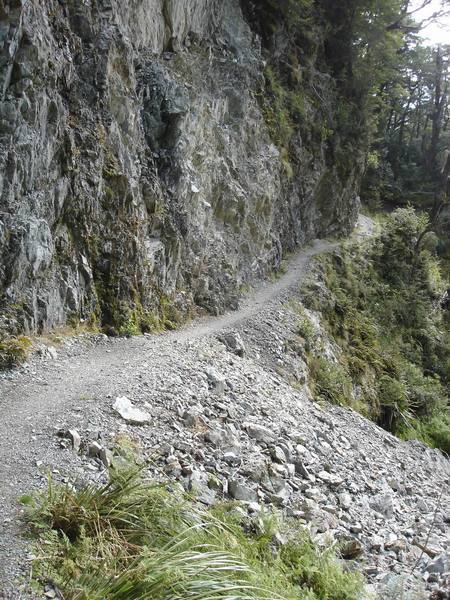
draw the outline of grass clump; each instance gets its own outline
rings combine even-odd
[[[194,599],[199,600],[227,599],[296,600],[358,600],[363,584],[357,575],[344,573],[330,551],[319,551],[302,532],[280,549],[273,543],[274,519],[257,517],[258,521],[242,522],[242,517],[233,511],[234,504],[224,504],[208,511],[199,509],[180,494],[170,493],[163,487],[143,482],[135,472],[121,473],[102,487],[89,486],[76,490],[72,487],[49,484],[47,491],[26,501],[28,518],[37,537],[36,559],[33,568],[33,579],[41,585],[50,581],[60,589],[66,599],[87,600],[151,599],[158,600]]]
[[[313,324],[311,320],[303,309],[298,311],[297,329],[297,333],[310,345],[313,343],[317,335],[316,329]]]
[[[31,349],[32,343],[28,337],[24,336],[19,336],[17,337],[10,337],[0,340],[0,369],[12,368],[21,364],[27,360]]]
[[[312,390],[316,398],[322,400],[330,402],[334,404],[343,405],[349,404],[349,400],[352,394],[352,381],[344,368],[338,363],[334,363],[319,356],[311,358],[308,364],[312,381]]]

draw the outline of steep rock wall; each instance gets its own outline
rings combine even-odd
[[[307,124],[297,130],[290,144],[293,161],[289,168],[268,122],[265,48],[248,3],[233,0],[24,0],[2,0],[0,6],[0,331],[42,331],[75,320],[91,319],[122,332],[150,328],[162,320],[170,324],[197,303],[216,313],[236,304],[242,286],[278,266],[284,252],[320,234],[349,232],[355,220],[358,206],[357,191],[361,160],[341,173],[330,159],[330,139],[310,132],[320,130],[323,110],[333,111],[337,92],[330,75],[317,67],[314,81],[324,107],[307,104]],[[284,44],[275,41],[282,57]]]

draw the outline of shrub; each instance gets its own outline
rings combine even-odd
[[[433,416],[424,420],[420,420],[416,419],[410,422],[409,426],[402,429],[400,434],[403,439],[417,439],[427,444],[432,447],[437,448],[450,455],[450,415],[448,411]]]
[[[307,313],[305,309],[301,303],[297,301],[290,301],[289,306],[292,310],[297,316],[297,322],[296,326],[297,334],[302,337],[305,341],[309,349],[317,337],[317,333],[316,328]]]
[[[447,417],[450,352],[450,341],[441,304],[442,292],[448,285],[443,282],[437,258],[431,251],[431,238],[424,234],[428,226],[427,218],[408,208],[398,210],[385,219],[381,235],[365,248],[350,245],[323,261],[323,279],[328,289],[328,293],[314,294],[321,304],[314,309],[322,311],[322,323],[340,350],[341,367],[334,370],[315,360],[311,362],[312,376],[317,379],[316,394],[341,404],[349,388],[359,389],[360,410],[394,433],[416,435],[431,445],[448,448]],[[310,306],[311,292],[308,288],[305,294]]]
[[[381,409],[381,413],[379,419],[380,424],[391,431],[396,431],[401,423],[407,424],[412,417],[408,396],[407,389],[404,383],[387,375],[383,375],[379,382],[379,401]]]

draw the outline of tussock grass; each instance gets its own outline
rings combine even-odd
[[[285,545],[278,547],[274,542],[275,523],[273,517],[242,518],[235,510],[235,504],[225,504],[208,511],[200,509],[182,494],[142,481],[136,472],[122,473],[102,487],[88,486],[76,490],[71,486],[56,485],[50,481],[46,491],[35,497],[26,497],[27,516],[37,540],[33,574],[34,582],[41,585],[50,581],[60,589],[67,600],[127,600],[140,599],[165,600],[232,600],[255,599],[356,600],[361,597],[361,580],[357,575],[344,573],[331,551],[319,551],[304,534],[299,532]]]
[[[32,343],[28,337],[24,336],[20,336],[16,337],[7,337],[3,339],[0,339],[0,369],[8,369],[19,365],[27,360],[31,349]]]

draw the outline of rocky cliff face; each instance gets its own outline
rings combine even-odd
[[[342,134],[331,125],[339,108],[337,89],[323,55],[303,49],[309,60],[291,67],[305,94],[302,110],[303,125],[294,125],[287,153],[277,138],[284,116],[276,111],[284,92],[276,71],[290,50],[278,28],[270,35],[261,31],[261,19],[250,2],[231,0],[8,0],[0,1],[0,275],[1,329],[11,331],[39,331],[79,319],[92,319],[121,331],[151,328],[162,321],[169,325],[196,303],[216,313],[236,303],[241,287],[279,264],[282,253],[318,235],[347,232],[355,222],[361,155],[356,153],[343,169],[335,155],[346,152]],[[320,29],[316,29],[316,50],[323,41]]]

